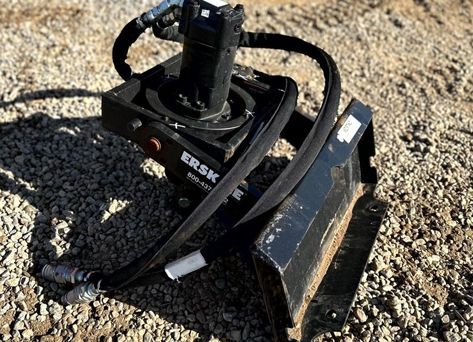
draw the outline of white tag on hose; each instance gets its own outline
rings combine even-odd
[[[174,280],[186,275],[206,266],[207,264],[204,258],[199,250],[198,250],[182,258],[177,260],[170,263],[165,266],[165,271],[168,277]]]

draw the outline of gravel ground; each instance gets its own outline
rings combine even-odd
[[[113,270],[131,259],[166,229],[173,229],[181,218],[172,210],[174,188],[168,184],[159,165],[145,159],[139,149],[101,129],[99,93],[121,83],[111,66],[110,51],[114,38],[124,23],[152,5],[151,1],[14,1],[0,0],[0,221],[0,334],[4,341],[21,340],[192,341],[267,341],[270,335],[256,280],[239,257],[228,257],[180,283],[166,283],[104,297],[90,305],[63,307],[56,302],[65,289],[40,281],[34,268],[53,259],[90,269]],[[316,0],[281,5],[282,1],[249,2],[247,28],[297,35],[324,47],[338,61],[343,81],[343,104],[355,96],[374,108],[378,156],[374,160],[380,172],[379,197],[391,203],[373,258],[365,273],[356,304],[345,330],[323,339],[350,341],[426,340],[473,341],[473,274],[471,261],[473,212],[472,166],[473,134],[473,82],[471,60],[473,52],[473,4],[469,1],[386,1],[366,0],[353,2]],[[240,52],[239,61],[269,71],[289,74],[299,82],[301,108],[314,112],[321,101],[321,73],[303,57],[277,52]],[[149,35],[132,50],[131,63],[140,71],[175,54],[179,47],[170,43],[160,45]],[[290,157],[291,150],[282,141],[272,151],[274,157]],[[209,237],[202,233],[188,247]],[[207,227],[218,230],[213,219]]]

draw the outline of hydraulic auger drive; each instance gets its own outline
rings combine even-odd
[[[370,166],[370,159],[374,154],[372,112],[355,99],[339,117],[340,78],[335,61],[321,49],[300,39],[278,34],[244,32],[243,24],[245,18],[243,5],[232,7],[222,0],[165,0],[161,4],[128,23],[117,38],[113,50],[113,59],[116,70],[126,82],[103,95],[103,127],[140,145],[147,155],[165,167],[167,179],[183,188],[187,195],[180,198],[179,205],[189,213],[178,229],[158,239],[135,261],[111,274],[96,272],[87,273],[67,266],[45,266],[42,273],[45,279],[77,285],[62,298],[65,304],[89,302],[102,293],[122,288],[142,286],[166,278],[177,280],[208,265],[226,253],[244,249],[251,254],[276,341],[297,340],[308,341],[323,332],[341,329],[345,323],[364,269],[386,210],[386,205],[374,198],[373,193],[377,181],[376,170]],[[278,49],[306,55],[318,63],[325,76],[324,99],[318,115],[306,115],[296,110],[298,91],[295,81],[287,77],[270,75],[234,63],[238,48]],[[142,74],[134,74],[126,61],[129,48],[147,28],[151,28],[157,38],[183,43],[182,53]],[[297,154],[269,187],[263,191],[248,181],[248,176],[260,163],[279,138],[284,138],[297,149]],[[172,260],[179,248],[216,212],[225,217],[226,229],[221,236],[179,260]]]

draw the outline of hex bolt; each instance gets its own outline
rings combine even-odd
[[[196,103],[197,109],[202,110],[206,109],[205,108],[205,103],[201,101],[197,101]]]
[[[178,101],[182,103],[186,103],[187,101],[187,97],[185,96],[181,93],[179,93],[178,96]]]
[[[127,124],[127,127],[130,132],[134,132],[141,127],[142,127],[142,123],[140,119],[136,118],[132,120]]]

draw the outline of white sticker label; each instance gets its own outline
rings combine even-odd
[[[354,116],[350,115],[343,125],[339,131],[337,135],[337,139],[341,142],[344,143],[342,142],[350,143],[358,131],[361,126],[361,124]]]
[[[228,5],[228,3],[224,1],[220,0],[206,0],[204,1],[214,6],[219,8],[224,6]]]
[[[180,259],[170,263],[165,266],[165,272],[170,279],[175,280],[183,276],[193,272],[197,270],[206,266],[207,264],[204,258],[199,250],[192,253]]]
[[[210,10],[206,9],[203,9],[201,13],[201,16],[207,18],[209,18],[210,14]]]

